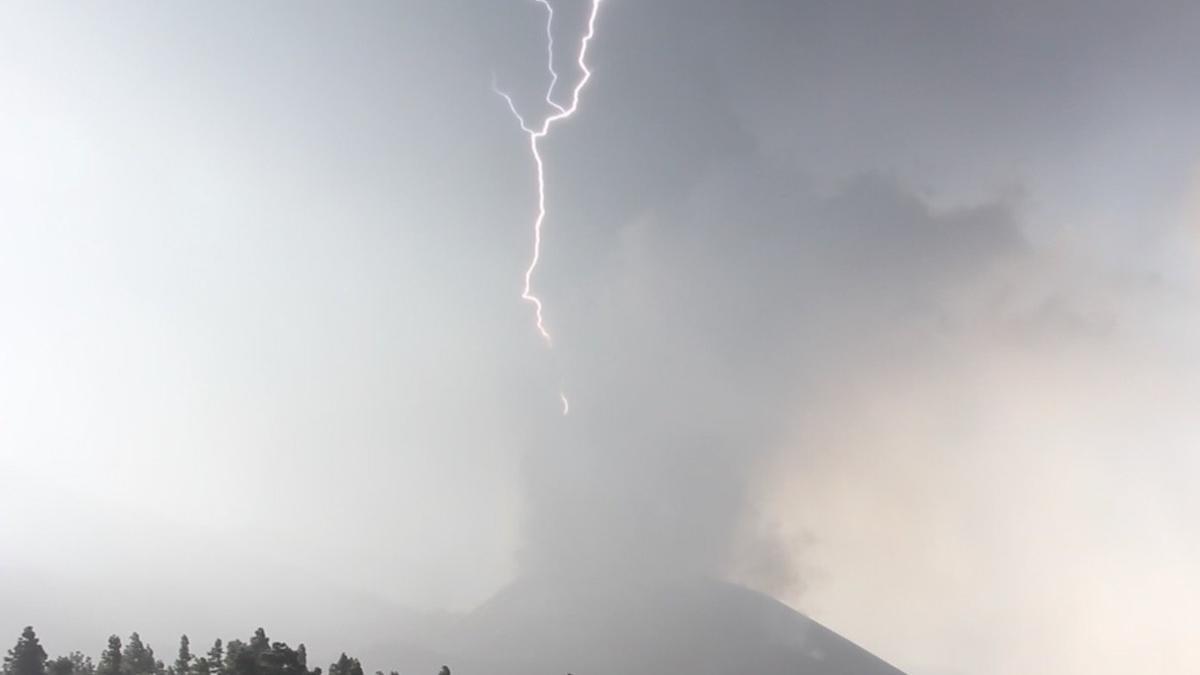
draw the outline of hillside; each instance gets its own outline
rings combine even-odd
[[[902,675],[901,671],[811,619],[766,596],[734,585],[712,581],[662,581],[628,584],[523,579],[510,586],[461,621],[437,650],[377,655],[371,661],[384,660],[405,665],[401,672],[436,672],[436,661],[450,662],[457,674],[528,675],[539,673],[609,673],[625,675],[676,674],[711,675]]]

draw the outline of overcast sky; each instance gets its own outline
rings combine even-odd
[[[272,599],[332,588],[418,610],[469,610],[520,573],[592,568],[616,575],[667,571],[730,578],[776,596],[914,675],[1182,672],[1200,660],[1193,607],[1200,606],[1200,420],[1200,84],[1200,5],[1182,0],[958,2],[603,0],[580,109],[544,142],[549,194],[543,262],[534,281],[556,344],[547,351],[520,296],[536,198],[527,140],[491,87],[493,74],[524,112],[545,114],[545,14],[534,1],[471,2],[6,3],[0,15],[0,641],[33,622],[51,652],[99,651],[108,633],[141,630],[166,654],[179,631],[235,636],[262,622],[261,602],[222,600],[254,591]],[[560,0],[555,33],[561,51],[578,44],[587,3]],[[560,50],[563,84],[581,74]],[[559,386],[573,398],[570,416],[558,415]]]

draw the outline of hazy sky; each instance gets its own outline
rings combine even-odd
[[[422,610],[469,610],[522,571],[686,572],[734,579],[777,596],[914,675],[1181,672],[1200,658],[1193,610],[1200,602],[1200,503],[1193,488],[1200,475],[1200,124],[1200,4],[1181,1],[950,2],[603,0],[581,111],[545,141],[549,194],[544,260],[535,281],[557,344],[546,351],[519,296],[536,196],[526,140],[491,87],[493,74],[525,111],[545,111],[544,14],[534,1],[488,2],[8,3],[0,11],[0,640],[33,622],[51,652],[98,651],[108,633],[141,630],[166,655],[177,632],[231,637],[263,622],[263,598],[302,604],[326,588]],[[560,0],[556,37],[564,49],[581,33],[586,2]],[[281,639],[320,642],[297,618],[268,625]],[[572,415],[558,416],[559,384],[572,395]],[[560,51],[564,84],[580,75]]]

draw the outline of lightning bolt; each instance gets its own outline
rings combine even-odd
[[[530,150],[536,169],[538,203],[537,214],[533,223],[533,248],[530,262],[524,274],[524,282],[521,298],[534,306],[537,330],[548,346],[552,346],[552,338],[545,325],[543,303],[532,291],[532,279],[541,257],[542,231],[547,214],[546,199],[545,169],[539,142],[545,138],[556,123],[572,116],[578,108],[581,93],[591,78],[592,72],[587,65],[586,58],[589,45],[595,34],[595,24],[601,0],[592,0],[586,34],[582,37],[576,61],[582,74],[572,91],[569,105],[564,106],[554,100],[553,95],[559,77],[554,67],[554,44],[552,30],[554,11],[549,0],[537,0],[547,11],[546,27],[548,70],[552,78],[545,94],[545,100],[556,112],[544,117],[539,125],[531,127],[517,109],[512,97],[498,87],[493,73],[492,89],[505,100],[510,111],[528,137]],[[563,416],[569,413],[569,402],[564,392],[560,392]]]

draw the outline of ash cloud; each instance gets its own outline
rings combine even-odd
[[[678,205],[650,210],[621,228],[621,246],[598,302],[570,318],[564,342],[587,340],[586,360],[572,351],[570,377],[578,412],[526,460],[530,510],[525,560],[533,569],[752,577],[751,583],[776,593],[799,587],[801,562],[792,558],[795,542],[777,541],[764,510],[763,477],[771,469],[798,398],[817,397],[833,382],[891,355],[898,358],[933,357],[930,339],[945,335],[948,297],[991,276],[995,269],[1028,256],[1012,204],[1002,199],[967,208],[935,208],[891,177],[870,174],[852,179],[826,195],[811,189],[802,174],[777,167],[759,156],[722,164],[701,179]]]

